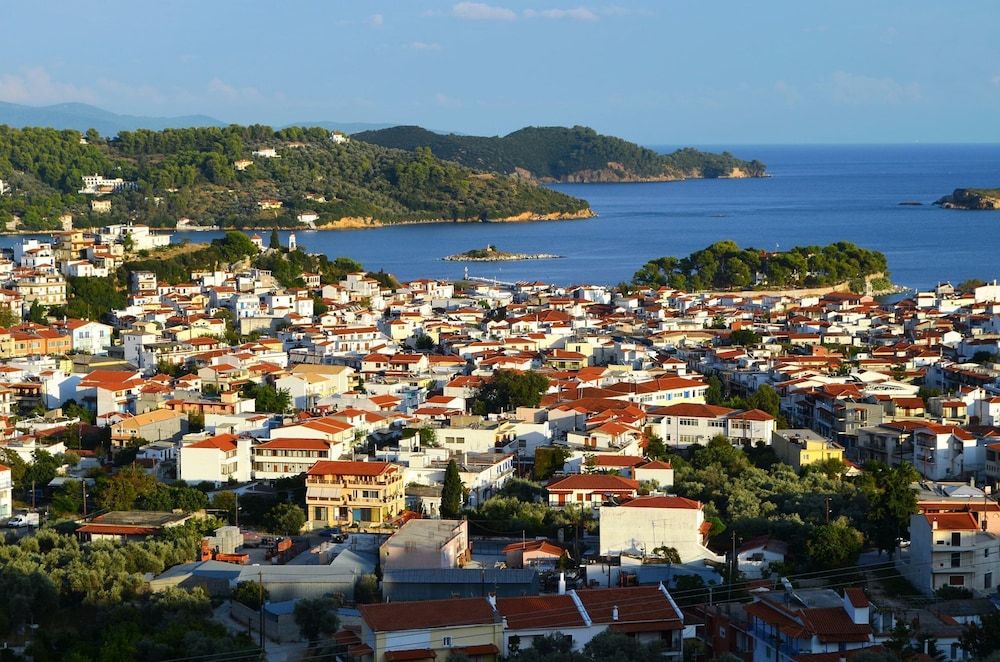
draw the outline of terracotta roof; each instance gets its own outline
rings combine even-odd
[[[647,470],[661,470],[672,469],[672,465],[668,462],[663,461],[659,460],[654,460],[642,465],[637,468]]]
[[[924,515],[931,527],[941,530],[978,530],[979,526],[976,520],[972,514],[968,512],[961,513],[929,513]]]
[[[633,480],[610,474],[577,474],[558,479],[546,486],[549,491],[564,491],[581,490],[604,491],[635,491],[639,489],[638,481]]]
[[[391,662],[423,660],[432,660],[436,658],[436,654],[434,650],[428,649],[408,649],[404,650],[386,651],[384,655],[385,659]]]
[[[540,595],[542,596],[497,597],[497,611],[506,618],[509,628],[515,629],[572,627],[584,627],[586,623],[570,595]]]
[[[849,587],[845,589],[845,595],[851,603],[854,608],[860,609],[869,607],[870,603],[868,598],[862,589],[857,587]]]
[[[641,496],[624,503],[619,507],[642,508],[658,508],[681,509],[701,509],[700,502],[677,496]]]
[[[658,415],[709,418],[717,418],[729,415],[737,410],[725,407],[693,403],[680,403],[672,405],[655,407],[650,410],[650,413]]]
[[[350,475],[377,476],[398,467],[393,464],[385,462],[330,461],[319,461],[308,470],[308,475]]]
[[[257,445],[256,448],[312,450],[329,451],[330,445],[327,441],[319,439],[299,438],[277,438]]]
[[[595,456],[596,466],[607,467],[634,467],[643,465],[645,458],[638,456],[608,455],[604,454]]]
[[[220,434],[186,446],[183,448],[209,449],[214,448],[226,452],[237,449],[235,442],[238,438],[234,435],[228,434]]]
[[[637,587],[583,590],[578,591],[577,595],[594,624],[620,625],[626,623],[657,623],[662,624],[661,630],[678,630],[683,628],[682,618],[658,586],[643,586]],[[619,617],[617,622],[613,621],[613,609],[618,606]]]
[[[496,615],[487,598],[453,598],[448,599],[363,605],[359,607],[363,621],[374,631],[379,632],[411,630],[452,626],[491,624],[495,622]]]

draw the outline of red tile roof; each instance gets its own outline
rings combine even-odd
[[[236,435],[228,434],[220,434],[186,446],[185,448],[191,448],[206,449],[215,448],[224,452],[228,452],[236,449],[237,447],[235,443],[237,439]]]
[[[497,611],[507,619],[508,626],[513,629],[544,628],[575,627],[584,627],[586,623],[570,595],[543,595],[541,596],[509,597],[497,597]]]
[[[670,630],[678,630],[683,628],[682,618],[658,586],[581,590],[576,593],[594,624],[621,625],[627,623],[662,623],[663,627],[657,629]],[[613,621],[613,609],[618,606],[619,617],[617,622]]]
[[[701,509],[700,502],[677,496],[641,496],[637,498],[622,504],[621,507],[640,508],[658,508],[681,509]]]
[[[578,474],[555,480],[546,487],[550,491],[562,491],[587,490],[600,492],[609,491],[635,491],[639,489],[638,481],[633,480],[610,474]]]
[[[330,445],[327,441],[319,439],[297,438],[279,438],[259,444],[256,448],[277,449],[289,449],[306,450],[329,451]]]
[[[428,649],[410,649],[406,650],[385,651],[384,657],[391,662],[411,661],[420,660],[432,660],[436,658],[436,654],[434,650]]]
[[[737,410],[725,407],[693,403],[680,403],[678,404],[651,408],[650,413],[658,415],[709,418],[717,418],[729,415]]]
[[[595,459],[596,466],[607,467],[635,467],[641,465],[645,462],[645,458],[638,456],[608,455],[597,455]]]
[[[496,615],[487,598],[453,598],[449,599],[363,605],[359,607],[363,621],[374,631],[379,632],[400,631],[452,626],[491,624],[495,622]]]
[[[929,513],[924,515],[931,527],[936,528],[940,530],[978,530],[979,526],[976,520],[972,514],[968,512],[961,513]]]
[[[319,461],[308,470],[308,475],[328,475],[377,476],[398,467],[394,464],[383,462],[332,461]]]

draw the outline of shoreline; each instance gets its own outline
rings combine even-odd
[[[313,226],[288,226],[256,225],[239,227],[203,226],[179,228],[157,227],[149,227],[152,233],[218,232],[237,231],[241,232],[274,230],[296,232],[329,231],[364,229],[373,229],[405,225],[493,223],[517,223],[585,220],[599,216],[590,207],[572,212],[553,212],[542,214],[526,212],[512,216],[484,220],[477,218],[449,219],[425,219],[388,222],[372,217],[346,217]],[[70,232],[62,229],[42,230],[0,230],[0,236],[58,235]],[[95,232],[100,229],[98,226],[89,228],[74,228],[70,231]]]
[[[441,261],[454,262],[472,262],[477,263],[500,262],[526,261],[539,260],[565,259],[565,256],[552,254],[540,253],[536,254],[510,254],[493,256],[481,257],[464,256],[460,254],[447,256],[440,258]]]

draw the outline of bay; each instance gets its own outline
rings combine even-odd
[[[1000,145],[737,146],[729,149],[738,156],[767,162],[772,177],[746,180],[703,180],[639,184],[556,184],[551,187],[589,201],[599,217],[580,221],[406,225],[367,230],[296,232],[298,244],[312,252],[352,257],[371,270],[385,269],[401,278],[461,278],[467,265],[469,275],[506,280],[538,280],[563,284],[582,283],[614,284],[628,280],[646,260],[664,255],[682,256],[722,239],[764,249],[782,249],[797,245],[849,241],[886,253],[894,282],[911,287],[929,287],[943,280],[1000,278],[1000,212],[970,212],[940,209],[930,203],[958,187],[1000,187]],[[511,252],[559,254],[564,259],[495,263],[442,262],[441,257],[490,244]],[[219,232],[177,232],[174,240],[200,242],[221,236]],[[13,246],[20,237],[0,236],[0,246]],[[901,206],[900,202],[921,202],[923,206]],[[714,145],[705,149],[721,150],[727,147]],[[278,233],[287,242],[288,231]]]

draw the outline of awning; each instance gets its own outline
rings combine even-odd
[[[425,660],[432,660],[436,658],[436,653],[430,649],[413,649],[409,650],[387,651],[384,655],[385,659],[391,662]]]
[[[499,650],[497,646],[493,644],[485,644],[481,645],[477,645],[453,649],[456,651],[470,656],[481,655],[499,655]]]

